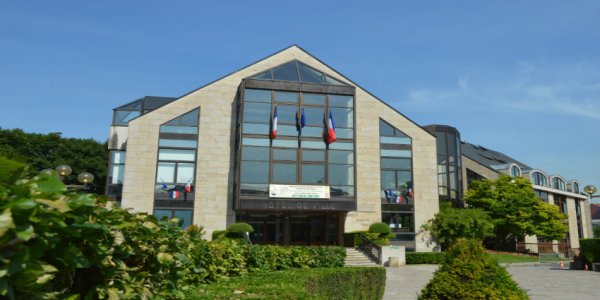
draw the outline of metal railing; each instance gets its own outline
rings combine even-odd
[[[358,250],[359,250],[365,254],[370,259],[380,265],[381,265],[381,261],[382,251],[381,247],[377,245],[372,241],[363,233],[358,233],[358,234],[360,238],[360,245],[358,246]]]

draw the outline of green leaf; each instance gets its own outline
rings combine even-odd
[[[170,264],[172,261],[173,263],[173,257],[171,254],[163,252],[162,252],[157,255],[157,257],[158,261],[162,264]]]
[[[33,237],[35,236],[34,228],[30,225],[23,230],[17,230],[16,233],[18,238],[24,241],[28,241],[29,240]]]
[[[15,228],[15,224],[14,224],[10,208],[8,208],[4,210],[0,216],[0,237],[4,236],[5,233],[9,230],[13,228]]]
[[[27,210],[35,207],[37,204],[34,200],[26,198],[22,198],[13,202],[11,206],[22,210]]]
[[[4,157],[0,157],[0,183],[11,184],[15,182],[22,174],[25,171],[26,167],[25,165],[8,159]]]
[[[55,200],[41,199],[39,199],[35,200],[39,203],[42,203],[63,213],[71,210],[67,203],[67,202],[62,199]]]
[[[66,187],[57,176],[50,175],[46,176],[40,176],[38,180],[36,180],[36,191],[43,193],[62,193],[66,191]]]

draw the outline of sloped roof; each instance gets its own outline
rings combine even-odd
[[[590,206],[591,218],[594,220],[600,220],[600,204],[595,204],[591,203]]]
[[[472,160],[493,170],[507,169],[509,165],[514,163],[520,167],[522,171],[528,170],[533,168],[504,154],[484,147],[479,145],[475,145],[467,142],[461,141],[461,153],[465,156]]]
[[[173,101],[178,98],[171,97],[147,96],[143,97],[128,103],[120,106],[114,109],[135,110],[153,110]]]

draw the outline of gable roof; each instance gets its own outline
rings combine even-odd
[[[515,164],[519,166],[522,171],[532,169],[531,167],[504,154],[478,145],[471,144],[467,142],[461,141],[461,154],[478,163],[489,168],[490,169],[496,171],[507,168],[511,164]]]

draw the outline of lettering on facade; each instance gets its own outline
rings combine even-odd
[[[335,203],[328,202],[304,201],[285,201],[287,202],[281,201],[264,201],[262,205],[262,209],[287,210],[336,210],[336,206]]]

